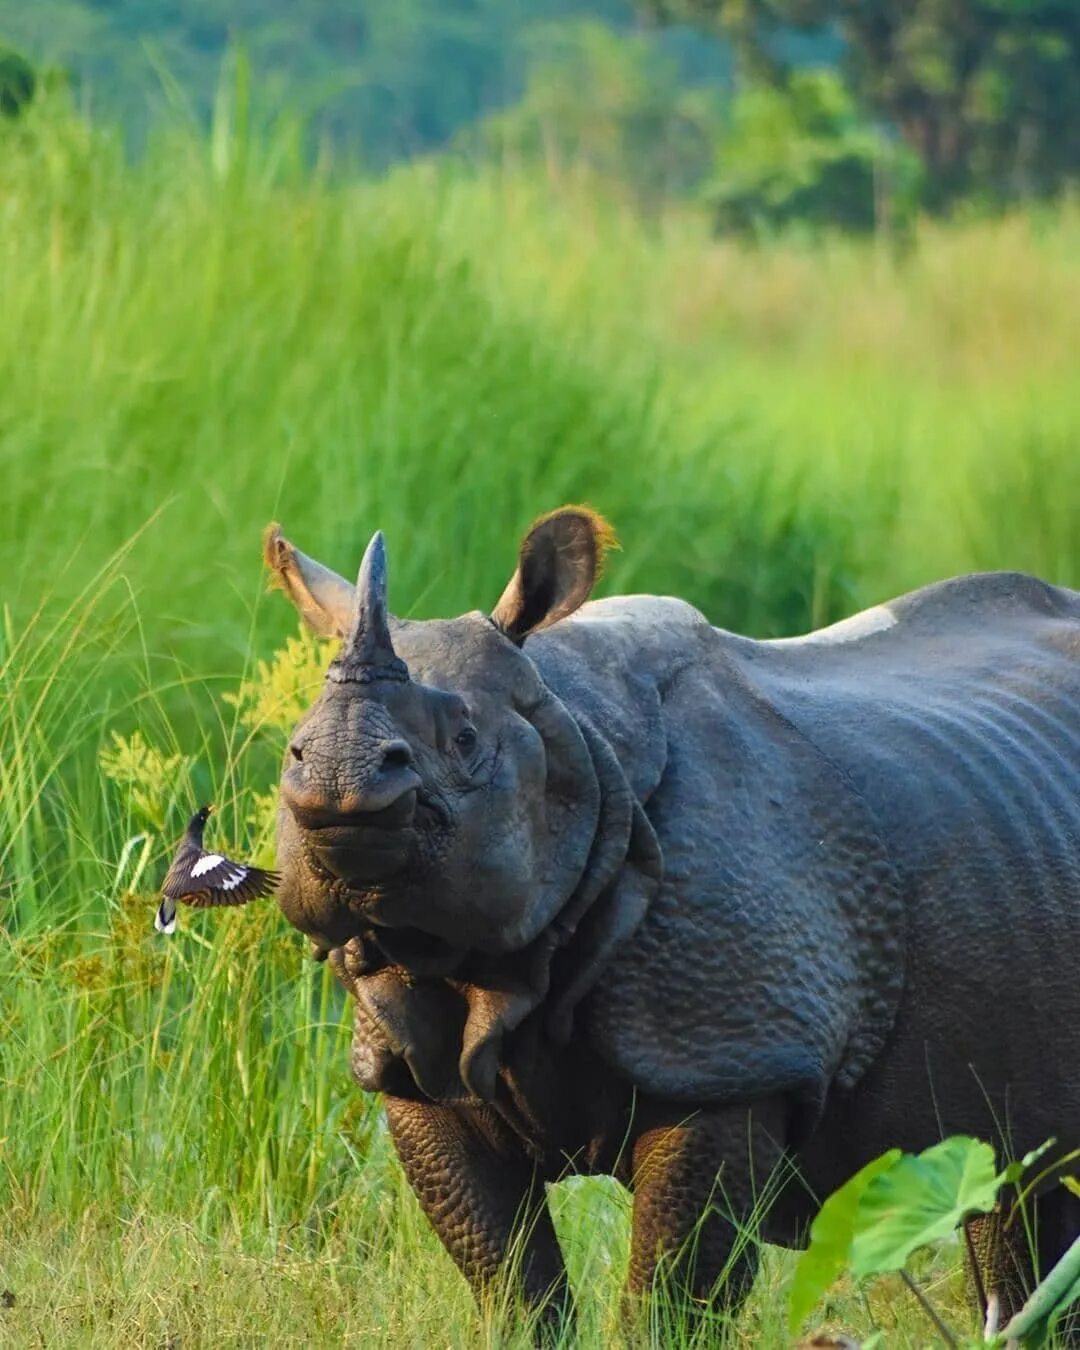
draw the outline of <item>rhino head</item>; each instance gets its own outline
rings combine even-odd
[[[320,694],[291,737],[281,784],[278,824],[279,901],[287,918],[325,949],[371,933],[390,959],[416,970],[451,972],[468,953],[502,954],[527,948],[566,905],[586,871],[601,815],[601,774],[581,726],[545,684],[522,647],[527,637],[572,614],[590,595],[610,534],[603,521],[585,508],[565,508],[539,521],[524,538],[514,574],[491,615],[476,611],[451,620],[401,621],[388,611],[386,549],[380,533],[369,544],[355,585],[304,556],[272,526],[265,540],[265,557],[281,587],[316,633],[343,639]]]

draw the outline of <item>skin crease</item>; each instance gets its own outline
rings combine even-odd
[[[735,1238],[767,1192],[766,1239],[798,1244],[820,1199],[887,1147],[922,1149],[948,1133],[975,1133],[1015,1157],[1053,1135],[1062,1154],[1080,1144],[1080,1083],[1074,1071],[1080,992],[1073,955],[1080,908],[1080,596],[1014,573],[963,577],[915,592],[809,641],[756,642],[713,628],[685,602],[645,596],[586,603],[610,532],[585,508],[566,508],[534,526],[495,612],[427,622],[393,622],[385,610],[385,553],[377,536],[355,589],[269,531],[265,556],[283,588],[315,631],[345,639],[322,694],[296,730],[283,775],[279,824],[280,906],[331,963],[355,1001],[353,1074],[364,1089],[384,1092],[390,1129],[411,1185],[441,1239],[479,1294],[513,1263],[522,1291],[555,1324],[570,1306],[542,1186],[571,1170],[615,1174],[635,1192],[629,1295],[644,1296],[660,1281],[692,1297],[695,1311],[736,1305],[754,1277],[755,1247]],[[1044,1270],[1080,1229],[1078,1202],[1059,1186],[1037,1199],[1038,1262]],[[995,1245],[992,1262],[1007,1309],[1031,1274],[1031,1253]]]

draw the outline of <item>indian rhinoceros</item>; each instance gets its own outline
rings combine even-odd
[[[278,837],[282,911],[331,961],[356,1000],[352,1070],[363,1089],[383,1092],[390,1129],[408,1179],[439,1236],[477,1292],[497,1278],[515,1244],[517,1285],[529,1301],[560,1310],[569,1296],[543,1186],[570,1171],[615,1174],[634,1190],[629,1287],[736,1302],[753,1278],[756,1244],[735,1239],[752,1215],[769,1241],[799,1243],[821,1198],[886,1147],[920,1149],[955,1131],[983,1136],[1014,1157],[1054,1136],[1062,1153],[1080,1140],[1080,594],[1014,572],[964,576],[927,587],[801,638],[757,642],[717,628],[685,601],[646,595],[588,601],[610,535],[589,509],[568,507],[540,520],[523,539],[517,568],[495,608],[444,621],[403,621],[388,615],[383,537],[369,545],[355,588],[269,530],[264,551],[277,580],[316,633],[343,639],[319,697],[292,736],[281,785]],[[1080,1230],[1080,1202],[1057,1185],[1037,1202],[1038,1261],[1044,1269]]]

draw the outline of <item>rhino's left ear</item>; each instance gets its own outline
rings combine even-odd
[[[514,643],[521,645],[529,634],[548,627],[571,614],[587,600],[601,572],[606,551],[618,544],[613,530],[602,517],[586,506],[567,506],[537,520],[522,541],[517,569],[490,617]]]
[[[279,586],[295,606],[306,624],[316,635],[324,637],[344,637],[349,630],[354,601],[354,588],[346,579],[296,549],[282,534],[278,524],[271,524],[265,531],[263,541],[264,560],[271,571],[271,585]]]

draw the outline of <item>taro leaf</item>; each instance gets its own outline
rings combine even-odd
[[[809,1245],[799,1258],[792,1282],[789,1309],[789,1328],[795,1333],[823,1295],[848,1265],[852,1246],[860,1200],[871,1182],[887,1173],[901,1157],[900,1149],[892,1149],[869,1163],[826,1199],[811,1226]]]
[[[1002,1330],[1001,1338],[1010,1342],[1019,1341],[1026,1347],[1038,1348],[1046,1344],[1059,1318],[1080,1299],[1080,1238],[1077,1238],[1057,1263],[1035,1289],[1023,1307]]]
[[[953,1136],[917,1155],[905,1155],[884,1173],[872,1179],[859,1201],[849,1267],[856,1279],[901,1269],[914,1250],[948,1236],[967,1215],[992,1210],[1001,1181],[996,1172],[994,1151],[990,1145],[965,1136]]]

